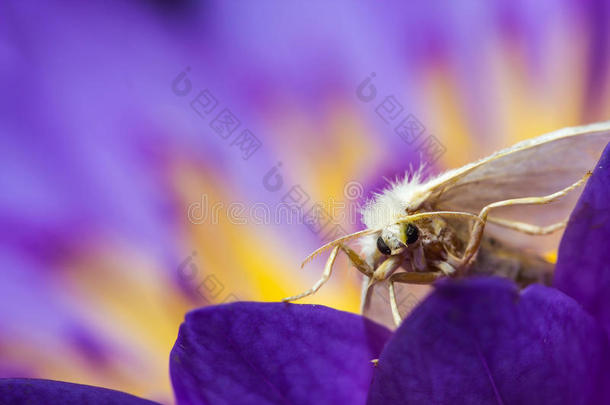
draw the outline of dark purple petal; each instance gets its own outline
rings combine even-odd
[[[17,405],[21,404],[42,405],[79,405],[83,404],[96,405],[113,405],[117,404],[136,405],[153,405],[158,403],[143,399],[118,391],[97,387],[51,380],[33,379],[0,379],[0,404],[6,404]]]
[[[571,216],[560,245],[554,279],[554,286],[575,299],[586,309],[610,332],[610,258],[609,254],[610,240],[610,146],[607,146],[584,190]]]
[[[391,333],[386,329],[360,316],[335,310],[322,306],[273,303],[244,303],[240,302],[200,309],[189,313],[180,328],[179,335],[170,357],[170,373],[176,397],[180,404],[254,404],[258,405],[275,404],[364,404],[374,369],[371,360],[377,358]]]
[[[601,401],[600,384],[604,375],[609,351],[607,339],[602,329],[574,300],[555,289],[534,285],[519,293],[509,280],[494,278],[441,282],[435,290],[404,322],[382,352],[371,389],[368,404],[452,404],[457,403],[480,404],[580,404],[609,403]]]

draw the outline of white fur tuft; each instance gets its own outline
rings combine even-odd
[[[423,171],[424,167],[423,165],[409,177],[409,172],[406,173],[403,179],[390,182],[390,187],[385,190],[381,193],[375,193],[374,197],[366,203],[361,212],[363,223],[370,229],[382,228],[395,223],[397,219],[407,214],[407,210],[413,210],[417,209],[427,194],[428,187],[423,179]]]

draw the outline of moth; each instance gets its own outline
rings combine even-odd
[[[360,212],[366,229],[339,238],[319,248],[305,259],[301,267],[324,251],[331,250],[322,276],[312,288],[300,294],[282,300],[286,302],[297,300],[315,293],[330,277],[338,252],[345,253],[354,267],[365,276],[361,304],[364,312],[369,304],[374,286],[383,284],[388,287],[389,300],[393,321],[398,325],[401,321],[396,295],[396,284],[429,284],[442,277],[464,277],[475,274],[498,274],[512,279],[522,286],[535,282],[550,283],[554,266],[527,242],[528,246],[519,246],[520,235],[544,236],[562,230],[575,203],[610,137],[610,121],[581,126],[565,128],[518,143],[480,160],[423,181],[421,170],[406,175],[404,179],[390,184],[389,188],[373,197]],[[347,245],[354,240],[360,240],[361,253]]]

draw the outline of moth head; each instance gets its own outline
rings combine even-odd
[[[462,212],[437,211],[435,212],[426,212],[409,215],[400,218],[392,225],[380,228],[367,229],[350,234],[342,236],[332,241],[327,243],[313,252],[302,261],[301,268],[318,255],[323,252],[354,240],[373,235],[377,237],[377,249],[382,253],[388,255],[393,255],[401,253],[406,249],[416,245],[420,237],[420,231],[416,225],[423,219],[441,216],[465,218],[476,221],[483,225],[482,219],[478,216],[474,214]]]
[[[416,244],[419,238],[419,230],[413,223],[400,223],[398,224],[394,224],[383,228],[377,240],[377,247],[380,252],[385,255],[394,255],[402,253],[407,248]]]

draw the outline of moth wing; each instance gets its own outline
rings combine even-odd
[[[429,198],[430,205],[439,210],[462,211],[478,213],[486,204],[512,198],[548,195],[566,187],[580,179],[587,171],[593,169],[605,146],[610,140],[610,121],[578,127],[566,128],[521,142],[511,147],[499,151],[484,159],[439,176],[430,186],[432,193]]]
[[[513,198],[545,196],[561,190],[577,181],[594,168],[606,144],[610,143],[610,121],[582,126],[566,128],[521,142],[509,148],[501,150],[488,157],[455,170],[447,172],[431,181],[428,189],[430,194],[426,201],[433,210],[443,210],[469,212],[478,214],[483,207],[491,203]],[[489,213],[490,217],[512,220],[543,226],[567,219],[584,187],[582,186],[560,199],[544,206],[536,205],[522,205],[496,208]],[[516,241],[520,240],[522,244],[530,244],[530,238],[512,238]],[[497,227],[491,226],[491,232],[496,234],[505,232]]]
[[[369,296],[365,301],[362,310],[362,315],[372,320],[385,326],[391,330],[397,329],[393,320],[389,295],[389,282],[385,280],[372,285],[369,289]],[[412,285],[395,283],[395,290],[398,308],[403,319],[407,317],[412,310],[421,302],[430,291],[432,287],[427,285]],[[366,277],[364,284],[368,283]]]

